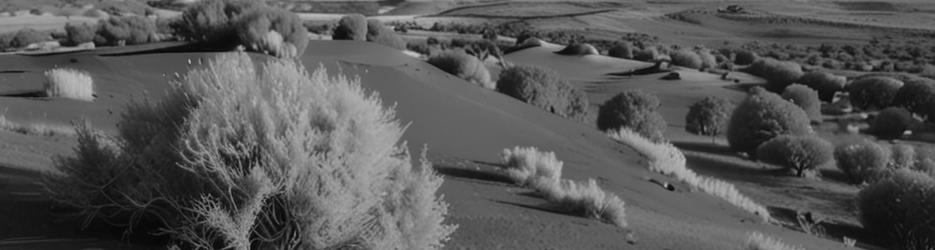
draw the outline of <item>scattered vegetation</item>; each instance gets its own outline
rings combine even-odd
[[[732,114],[728,123],[727,138],[731,148],[736,151],[754,154],[759,145],[777,136],[785,134],[794,135],[806,135],[812,133],[808,117],[802,109],[789,102],[782,99],[779,95],[758,88],[753,90],[737,107]]]
[[[717,138],[715,137],[726,131],[728,120],[735,107],[734,103],[724,98],[715,96],[709,96],[695,103],[690,107],[685,119],[686,124],[685,128],[687,132],[700,135],[712,136],[712,143]]]
[[[586,95],[563,79],[554,71],[535,66],[519,65],[505,69],[501,72],[497,84],[498,91],[512,97],[563,117],[570,118],[581,121],[587,118],[588,102]]]
[[[245,53],[229,53],[212,60],[205,68],[192,71],[174,84],[160,101],[135,101],[130,104],[119,122],[119,137],[111,139],[91,131],[88,126],[78,126],[78,143],[74,155],[58,158],[54,172],[46,175],[44,182],[53,200],[78,209],[90,221],[99,219],[125,228],[129,231],[165,234],[182,247],[188,249],[308,248],[329,249],[356,247],[402,249],[439,249],[455,227],[443,224],[448,205],[434,194],[443,180],[434,173],[423,152],[421,164],[412,165],[406,146],[398,144],[404,128],[396,121],[393,109],[385,109],[377,96],[365,94],[358,83],[341,76],[331,77],[321,68],[310,74],[293,60],[271,60],[257,68]]]
[[[818,137],[810,136],[802,136],[780,135],[761,144],[757,149],[757,158],[761,161],[782,166],[793,171],[796,176],[803,177],[809,172],[813,172],[818,167],[830,163],[833,157],[833,146],[828,142]]]
[[[846,143],[836,146],[834,153],[834,157],[837,163],[838,168],[841,169],[853,184],[860,184],[866,182],[871,182],[877,178],[885,172],[890,158],[890,152],[878,144],[868,140],[861,140],[856,142]]]
[[[340,19],[333,33],[333,40],[349,40],[366,41],[368,32],[368,23],[365,17],[359,14],[354,14],[350,15],[346,15]]]
[[[804,74],[798,81],[800,83],[818,92],[819,100],[827,102],[832,102],[836,92],[844,91],[847,81],[845,77],[835,75],[831,73],[820,71],[813,71]]]
[[[848,86],[849,100],[854,107],[864,110],[876,110],[883,109],[890,106],[893,102],[895,96],[904,83],[903,82],[889,77],[872,76],[862,78],[855,80]]]
[[[925,250],[935,246],[935,226],[932,222],[932,214],[935,214],[935,180],[924,174],[907,170],[898,170],[890,177],[869,185],[858,193],[857,204],[861,221],[865,229],[875,234],[884,237],[894,249]]]
[[[659,99],[655,96],[640,90],[626,90],[616,95],[607,101],[599,108],[597,122],[598,128],[603,131],[613,131],[622,128],[626,128],[635,131],[644,137],[648,138],[654,142],[660,142],[664,140],[663,133],[666,127],[666,122],[658,111],[661,105]]]
[[[804,85],[798,84],[793,84],[786,87],[786,88],[782,93],[782,98],[788,100],[803,110],[812,122],[822,122],[821,109],[821,103],[818,92]]]
[[[55,97],[66,98],[85,101],[94,101],[94,92],[93,79],[88,73],[74,69],[62,68],[56,68],[43,72],[46,78],[44,82],[44,88],[46,96],[51,97]]]
[[[488,70],[480,60],[468,54],[461,50],[447,50],[431,56],[427,60],[428,63],[448,73],[485,88],[492,89],[496,89],[496,84],[490,78]]]

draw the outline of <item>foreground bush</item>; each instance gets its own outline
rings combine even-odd
[[[507,167],[507,174],[515,183],[526,186],[531,184],[535,181],[545,181],[558,182],[561,178],[561,171],[563,166],[563,162],[557,159],[554,152],[542,152],[533,147],[517,147],[510,149],[504,149],[501,155],[503,165]],[[536,180],[541,178],[545,180]]]
[[[875,180],[885,172],[890,158],[889,152],[883,147],[878,144],[868,140],[862,140],[862,141],[838,145],[834,151],[834,157],[837,163],[838,168],[847,176],[853,184],[860,184],[866,182],[871,182]]]
[[[892,249],[927,250],[935,246],[935,224],[933,224],[931,215],[935,213],[935,180],[924,174],[907,170],[898,170],[890,177],[870,185],[859,192],[857,198],[857,205],[861,221],[864,228],[875,235],[879,235],[885,238]]]
[[[686,123],[685,128],[687,132],[699,135],[711,136],[713,142],[716,137],[726,130],[728,120],[735,107],[734,103],[724,98],[715,96],[710,96],[693,104],[690,108],[686,116]]]
[[[625,202],[617,196],[611,193],[605,191],[599,187],[594,179],[589,179],[584,183],[580,183],[567,180],[555,181],[538,181],[533,184],[533,188],[537,190],[543,197],[560,210],[590,218],[594,218],[619,227],[627,227],[627,223],[625,213]]]
[[[303,55],[309,41],[308,32],[297,15],[291,12],[279,9],[269,8],[258,8],[249,10],[243,13],[236,21],[235,29],[241,43],[253,51],[261,52],[279,57],[288,58],[292,58]]]
[[[893,105],[903,107],[913,113],[926,117],[933,117],[935,114],[935,80],[921,79],[923,80],[908,81],[899,89],[893,99]]]
[[[347,40],[366,41],[367,37],[368,23],[364,16],[359,14],[353,14],[351,15],[347,15],[341,18],[338,23],[333,32],[333,40]]]
[[[806,135],[812,133],[807,115],[802,109],[774,94],[761,89],[755,89],[734,110],[728,122],[727,138],[732,150],[753,154],[761,143],[783,134],[796,135]]]
[[[582,121],[587,118],[588,106],[588,101],[583,92],[579,90],[563,79],[554,71],[535,66],[518,65],[502,71],[497,82],[497,90],[509,96],[564,117]]]
[[[781,61],[770,58],[760,58],[749,66],[746,71],[749,73],[761,77],[767,80],[768,82],[767,88],[773,91],[782,91],[787,86],[795,82],[804,75],[800,65],[794,62],[786,61]]]
[[[86,23],[68,23],[65,25],[66,37],[65,45],[69,45],[74,46],[85,43],[93,42],[96,36],[97,32],[97,27]]]
[[[916,122],[911,113],[904,108],[894,107],[887,108],[880,111],[871,124],[870,129],[872,133],[882,138],[897,138],[902,137],[904,133],[912,127]]]
[[[804,248],[799,247],[787,244],[778,240],[764,235],[758,232],[753,232],[747,236],[747,240],[745,244],[742,249],[745,250],[804,250]]]
[[[849,100],[853,106],[862,110],[876,110],[883,109],[892,105],[894,98],[899,90],[903,86],[903,82],[889,77],[866,77],[854,81],[848,86]]]
[[[55,171],[46,176],[45,184],[54,200],[79,209],[83,215],[144,232],[166,234],[186,249],[271,249],[276,248],[339,249],[352,247],[398,249],[439,248],[455,227],[442,224],[448,206],[434,194],[442,181],[422,155],[422,165],[412,165],[407,148],[398,143],[403,131],[392,109],[384,109],[377,95],[366,95],[358,83],[341,76],[331,78],[322,68],[310,74],[294,61],[272,60],[257,68],[245,53],[224,54],[209,63],[205,69],[194,70],[170,88],[166,96],[157,102],[143,101],[131,102],[118,124],[119,135],[114,142],[94,133],[87,127],[79,127],[78,145],[73,156],[59,158]]]
[[[782,93],[782,97],[787,100],[788,100],[803,110],[811,121],[816,122],[822,122],[821,109],[821,103],[818,92],[804,85],[798,84],[791,84]]]
[[[196,2],[192,5],[184,9],[178,22],[174,23],[173,28],[178,36],[186,40],[192,41],[206,45],[217,47],[232,47],[238,44],[238,37],[236,33],[235,21],[239,16],[248,11],[257,9],[264,6],[261,2],[249,0],[201,0]]]
[[[488,89],[495,89],[495,84],[490,78],[489,72],[482,62],[478,59],[468,54],[461,50],[449,50],[430,56],[426,62],[448,73]]]
[[[44,88],[46,96],[51,97],[58,97],[86,101],[93,101],[94,97],[93,78],[85,72],[73,69],[59,68],[49,70],[44,73],[46,79],[44,83]]]
[[[376,43],[381,44],[388,47],[397,49],[402,50],[406,49],[406,42],[398,35],[391,29],[387,27],[379,20],[373,19],[367,21],[367,25],[366,40],[372,42]]]
[[[118,46],[149,43],[156,32],[155,22],[148,18],[140,16],[128,16],[126,17],[114,17],[100,22],[97,31],[97,35],[95,39],[95,44]]]
[[[832,102],[836,92],[843,91],[846,85],[846,78],[842,76],[838,76],[827,72],[813,71],[804,74],[798,81],[800,83],[817,91],[821,101]]]
[[[701,57],[694,51],[687,49],[680,49],[671,54],[672,64],[689,68],[696,69],[702,68],[703,64]]]
[[[757,149],[757,158],[761,161],[782,166],[794,171],[795,175],[799,177],[805,176],[806,172],[813,171],[820,166],[831,162],[833,155],[833,148],[830,143],[818,137],[810,136],[802,136],[780,135],[761,144]]]
[[[598,128],[603,131],[614,130],[625,128],[632,130],[649,139],[655,142],[661,142],[664,138],[663,134],[666,128],[666,122],[658,112],[661,105],[657,97],[640,90],[627,90],[618,94],[604,103],[599,109],[597,124]]]

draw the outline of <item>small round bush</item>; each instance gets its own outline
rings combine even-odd
[[[787,86],[795,82],[804,75],[800,65],[797,63],[789,61],[781,61],[770,58],[761,58],[756,61],[747,68],[748,73],[761,77],[767,80],[767,88],[773,91],[782,91]]]
[[[805,111],[810,120],[814,122],[819,122],[822,120],[821,113],[821,104],[818,92],[804,85],[798,84],[791,84],[782,93],[783,98],[793,103]]]
[[[616,130],[622,127],[630,129],[648,139],[655,142],[660,142],[664,140],[663,134],[666,128],[666,122],[658,112],[658,110],[661,105],[657,97],[640,90],[627,90],[618,94],[604,103],[599,109],[597,124],[598,128],[603,131]]]
[[[804,74],[797,82],[818,91],[819,99],[826,102],[832,102],[836,92],[843,91],[846,85],[846,78],[842,76],[838,76],[831,73],[818,71],[813,71]]]
[[[608,52],[608,56],[625,59],[633,59],[634,55],[634,49],[632,45],[628,42],[622,42],[614,45]]]
[[[448,73],[488,89],[495,89],[495,84],[490,78],[489,72],[482,62],[477,58],[466,53],[462,50],[447,50],[432,56],[428,58],[427,62],[432,65]]]
[[[935,245],[935,223],[930,222],[935,211],[935,180],[925,174],[908,170],[898,170],[890,177],[869,185],[858,193],[856,201],[860,219],[865,229],[871,233],[883,236],[891,249],[926,250]]]
[[[507,69],[501,72],[497,84],[497,91],[522,101],[564,117],[582,121],[587,117],[587,99],[583,92],[574,87],[568,82],[564,80],[554,71],[535,66],[518,65]]]
[[[715,96],[709,96],[693,104],[690,108],[686,116],[686,131],[694,134],[711,136],[713,141],[716,136],[721,134],[726,129],[729,118],[735,106],[733,102],[724,98]]]
[[[74,46],[85,43],[93,42],[97,32],[96,26],[90,25],[86,23],[67,23],[65,26],[66,36],[66,40],[64,44]]]
[[[754,52],[746,50],[741,50],[736,52],[735,56],[734,63],[738,65],[749,65],[753,63],[759,59],[759,56]]]
[[[600,54],[594,46],[586,43],[574,43],[567,46],[563,49],[555,52],[556,54],[563,55],[581,56],[588,55],[598,55]]]
[[[903,108],[897,107],[891,107],[880,111],[870,126],[870,130],[876,135],[882,138],[897,138],[902,136],[906,130],[910,129],[915,122],[915,120],[910,112]]]
[[[758,146],[764,142],[782,134],[797,135],[806,135],[812,133],[807,115],[802,109],[787,101],[778,95],[766,91],[760,88],[755,88],[734,110],[728,123],[727,132],[727,138],[731,148],[736,151],[754,154]]]
[[[367,35],[367,28],[368,24],[366,19],[363,15],[357,14],[350,14],[352,15],[347,15],[341,18],[338,23],[333,32],[332,38],[335,40],[349,40],[366,41]]]
[[[671,54],[671,60],[672,64],[689,68],[698,69],[702,67],[702,60],[700,56],[694,51],[687,49],[680,49]]]
[[[299,56],[303,54],[309,41],[308,32],[302,23],[301,19],[294,13],[280,9],[264,7],[255,9],[249,10],[241,15],[237,20],[236,30],[241,43],[252,50],[267,53],[274,56],[285,58],[291,58]]]
[[[111,17],[110,19],[100,22],[97,31],[97,36],[94,43],[108,45],[123,45],[142,44],[150,42],[156,32],[155,22],[148,18],[140,16],[129,16],[125,17]]]
[[[920,162],[920,158],[925,156],[919,157],[915,147],[911,145],[905,144],[895,144],[890,147],[889,151],[891,155],[891,158],[888,163],[888,169],[918,169],[917,166]]]
[[[846,175],[853,184],[859,184],[876,180],[879,176],[883,175],[887,168],[887,165],[890,159],[890,152],[882,146],[874,142],[866,140],[842,144],[837,146],[834,151],[834,157],[837,163],[837,167]]]
[[[649,47],[638,51],[634,56],[635,61],[636,60],[643,61],[653,61],[657,60],[660,56],[660,52],[654,47]]]
[[[873,76],[855,80],[848,86],[849,98],[852,105],[857,108],[864,110],[879,110],[890,106],[893,102],[894,98],[899,90],[903,86],[903,82],[889,77]]]
[[[222,47],[235,46],[238,40],[235,31],[235,20],[242,14],[250,10],[262,7],[262,5],[259,1],[247,0],[201,0],[196,2],[192,5],[184,9],[179,20],[172,25],[177,35],[183,39],[211,46]]]
[[[923,116],[930,116],[935,113],[935,91],[935,80],[925,79],[917,79],[919,80],[908,81],[898,90],[893,100],[893,105],[903,107],[913,113]]]
[[[26,47],[31,44],[43,42],[52,41],[53,39],[49,32],[38,31],[34,29],[29,28],[25,28],[16,32],[12,39],[10,43],[10,48],[22,48]]]
[[[397,34],[391,29],[384,25],[380,20],[375,19],[367,20],[367,27],[366,40],[372,42],[376,43],[381,44],[388,47],[397,49],[402,50],[406,49],[406,42]]]
[[[833,146],[828,142],[818,137],[812,136],[804,136],[780,135],[761,144],[757,149],[756,157],[761,161],[782,166],[794,171],[795,175],[799,177],[803,177],[807,171],[813,171],[819,166],[829,163],[833,157]]]

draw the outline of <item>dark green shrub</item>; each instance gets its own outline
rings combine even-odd
[[[391,29],[387,27],[379,20],[371,19],[367,21],[367,25],[366,40],[372,42],[376,43],[381,44],[388,47],[397,49],[402,50],[406,49],[406,42],[397,34]]]
[[[31,44],[42,42],[52,41],[53,39],[49,32],[41,31],[29,28],[25,28],[16,32],[12,39],[10,43],[10,48],[22,48],[26,47]]]
[[[12,49],[12,41],[15,35],[15,33],[2,33],[4,34],[0,34],[0,52],[3,52],[9,49]]]
[[[749,65],[753,63],[760,58],[759,57],[755,52],[754,52],[746,50],[741,50],[736,52],[735,56],[734,63],[738,65]]]
[[[736,151],[754,154],[758,146],[764,142],[782,134],[797,135],[806,135],[812,133],[807,115],[802,109],[783,99],[778,95],[766,91],[760,88],[755,88],[735,109],[731,115],[727,129],[727,138],[731,148]]]
[[[93,42],[97,32],[97,26],[86,24],[88,23],[67,23],[65,26],[65,30],[67,35],[65,40],[65,45],[69,45],[73,46],[89,42]]]
[[[657,97],[639,90],[627,90],[618,94],[604,103],[599,109],[597,124],[598,128],[603,131],[614,130],[624,127],[633,131],[654,142],[660,142],[664,140],[663,134],[666,128],[666,122],[658,112],[658,110],[661,105]]]
[[[240,15],[236,20],[236,32],[238,35],[240,43],[252,50],[266,53],[275,56],[285,58],[291,58],[303,55],[309,41],[308,33],[299,17],[294,13],[280,9],[263,7],[254,9],[248,10]]]
[[[494,82],[490,78],[489,72],[482,62],[475,57],[468,54],[461,50],[449,50],[430,56],[426,62],[446,72],[485,88],[492,89],[496,87]]]
[[[694,51],[687,49],[680,49],[671,54],[671,60],[672,64],[689,68],[698,69],[702,67],[703,63],[701,57]]]
[[[600,54],[594,46],[589,44],[583,43],[574,43],[567,46],[563,49],[555,52],[556,54],[563,55],[579,56],[590,55],[598,55]]]
[[[629,42],[622,42],[614,45],[608,52],[608,56],[625,59],[633,59],[634,56],[633,47]]]
[[[497,82],[497,91],[560,116],[582,121],[587,117],[588,101],[584,93],[573,86],[568,82],[564,80],[554,71],[534,66],[518,65],[502,71]]]
[[[931,106],[935,103],[935,80],[925,79],[916,79],[918,80],[906,81],[905,83],[897,92],[893,100],[893,105],[903,107],[911,112],[919,115],[925,117],[932,115],[935,110],[935,106]]]
[[[935,246],[935,224],[932,217],[935,212],[935,180],[925,174],[907,170],[898,170],[890,177],[869,185],[858,193],[856,202],[863,227],[871,233],[884,237],[892,249],[921,250],[928,250]]]
[[[833,155],[833,146],[825,140],[815,136],[804,136],[780,135],[761,144],[757,149],[756,155],[758,159],[764,162],[782,166],[794,171],[795,175],[799,177],[803,177],[807,171],[814,171],[817,167],[831,162]]]
[[[842,76],[837,76],[827,72],[813,71],[804,74],[797,82],[809,87],[817,91],[818,91],[819,99],[826,102],[832,102],[836,92],[843,91],[846,85],[846,78]]]
[[[903,82],[889,77],[872,76],[855,80],[848,86],[849,98],[852,105],[857,108],[864,110],[879,110],[890,106],[893,102],[894,98],[899,90],[903,86]]]
[[[642,61],[646,61],[648,62],[657,60],[660,56],[659,50],[654,47],[649,47],[644,49],[640,50],[634,55],[634,59],[637,60]]]
[[[837,146],[834,151],[834,157],[837,163],[837,167],[847,176],[853,184],[860,184],[866,182],[872,182],[887,172],[887,165],[890,159],[890,152],[885,148],[869,140],[863,140],[861,141],[841,144]]]
[[[367,29],[368,23],[365,17],[359,14],[353,14],[351,15],[347,15],[341,18],[336,26],[332,36],[334,40],[349,40],[366,41],[367,35]]]
[[[906,130],[909,130],[916,122],[911,113],[904,108],[896,107],[892,107],[881,110],[871,124],[870,129],[874,134],[882,138],[898,138],[902,136]]]
[[[242,14],[250,10],[260,8],[265,6],[262,2],[249,0],[201,0],[183,10],[181,17],[174,25],[172,25],[177,35],[183,39],[212,46],[231,47],[238,45],[238,37],[236,33],[235,20]]]
[[[114,45],[123,45],[142,44],[150,42],[156,31],[155,22],[148,18],[140,16],[128,16],[126,17],[112,17],[107,20],[101,21],[97,29],[97,35],[95,39],[96,44],[116,46]]]
[[[787,100],[788,100],[802,109],[807,115],[812,122],[819,122],[822,120],[821,113],[821,103],[819,99],[818,92],[804,85],[798,84],[789,85],[783,92],[782,97]]]
[[[776,92],[784,90],[786,86],[792,84],[804,75],[800,65],[794,62],[788,61],[781,61],[770,58],[760,58],[752,64],[746,69],[746,72],[763,78],[767,80],[767,88]]]
[[[715,96],[709,96],[693,104],[690,108],[686,116],[686,123],[685,127],[686,131],[694,134],[711,136],[713,140],[726,130],[728,121],[732,112],[735,107],[734,103],[724,98]]]

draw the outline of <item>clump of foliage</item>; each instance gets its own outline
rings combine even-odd
[[[702,67],[702,60],[700,56],[692,50],[686,49],[681,49],[674,52],[670,55],[672,60],[672,64],[689,68],[698,69]]]
[[[44,89],[47,97],[58,97],[86,101],[93,101],[94,95],[93,78],[86,72],[74,69],[60,68],[56,68],[44,72],[46,79],[44,82]]]
[[[805,250],[804,248],[797,246],[792,245],[785,243],[778,239],[775,239],[757,232],[752,233],[748,234],[746,243],[740,248],[743,250]]]
[[[890,158],[890,152],[880,145],[868,140],[863,140],[859,141],[841,144],[835,147],[834,155],[838,168],[841,169],[853,184],[858,184],[872,181],[885,172]]]
[[[831,162],[833,155],[833,146],[828,142],[818,137],[807,136],[780,135],[761,144],[757,149],[757,158],[761,161],[782,166],[794,171],[795,175],[799,177],[804,177],[807,171],[814,171],[817,167]]]
[[[748,65],[752,64],[759,59],[759,56],[754,52],[747,50],[740,50],[735,53],[734,65],[735,64],[740,65]]]
[[[156,32],[155,22],[148,18],[140,16],[129,16],[125,17],[114,17],[100,22],[97,31],[97,35],[94,40],[96,44],[111,45],[111,46],[122,45],[142,44],[150,42]]]
[[[406,144],[398,142],[405,129],[395,118],[395,111],[384,107],[377,96],[365,94],[359,83],[342,76],[330,77],[322,67],[310,74],[297,61],[273,59],[258,68],[245,53],[224,54],[172,84],[165,96],[157,101],[135,101],[130,103],[119,122],[118,137],[110,138],[92,131],[88,125],[79,126],[75,155],[58,158],[55,172],[48,173],[44,182],[54,200],[75,208],[89,219],[101,219],[134,231],[165,234],[184,249],[268,249],[291,248],[315,249],[372,248],[403,249],[439,249],[455,226],[442,224],[448,207],[435,193],[443,180],[434,173],[423,152],[421,163],[413,165]]]
[[[180,19],[172,26],[178,36],[186,40],[192,41],[206,45],[216,47],[232,47],[238,45],[238,36],[236,32],[236,19],[242,14],[265,6],[261,2],[249,0],[201,0],[188,7],[183,11]]]
[[[65,44],[73,46],[85,43],[93,42],[96,36],[97,32],[97,26],[92,25],[85,23],[68,23],[65,25],[66,37]]]
[[[794,62],[786,61],[781,61],[770,58],[760,58],[748,67],[746,70],[749,73],[766,79],[768,83],[767,88],[774,91],[782,91],[786,87],[796,81],[804,75],[800,65]]]
[[[564,163],[557,159],[554,152],[543,152],[534,147],[521,147],[517,146],[512,149],[504,149],[501,155],[502,162],[506,169],[508,176],[517,184],[525,186],[531,185],[535,182],[539,181],[558,182],[561,178],[561,172]]]
[[[406,42],[398,35],[391,29],[387,27],[379,20],[371,19],[367,21],[366,40],[372,42],[384,45],[388,47],[397,49],[402,50],[406,49]]]
[[[931,214],[935,214],[935,179],[922,173],[906,170],[899,170],[894,172],[892,176],[871,184],[859,192],[856,201],[863,227],[874,234],[883,236],[894,249],[924,250],[929,249],[935,244],[935,226],[932,222]]]
[[[820,71],[813,71],[804,74],[797,82],[817,91],[821,101],[832,102],[836,92],[843,91],[847,81],[845,77],[835,75],[831,73]]]
[[[703,48],[699,48],[701,49],[697,49],[693,52],[697,53],[702,63],[700,69],[713,69],[717,67],[718,66],[718,62],[717,57],[713,54],[712,54],[711,50]]]
[[[340,19],[333,33],[333,40],[349,40],[366,41],[368,27],[368,23],[365,17],[359,14],[354,14],[350,15],[346,15]]]
[[[659,51],[654,47],[647,47],[636,52],[634,56],[635,61],[636,60],[642,61],[646,61],[648,62],[657,60],[661,55]]]
[[[496,85],[490,78],[489,72],[482,62],[478,59],[468,54],[461,50],[447,50],[429,57],[427,61],[430,64],[448,73],[488,89],[495,89]]]
[[[567,46],[563,49],[555,52],[556,54],[563,55],[581,56],[590,55],[598,55],[600,54],[594,46],[589,44],[583,43],[574,43]]]
[[[731,148],[736,151],[754,154],[759,145],[777,136],[785,134],[794,135],[806,135],[812,133],[807,114],[802,109],[783,99],[778,95],[768,92],[761,88],[755,88],[734,110],[728,123],[727,132],[727,138]]]
[[[608,52],[608,56],[625,59],[634,59],[634,49],[631,43],[625,42],[621,42],[613,46]]]
[[[927,79],[917,79],[919,80],[906,81],[904,85],[899,89],[893,99],[893,105],[905,108],[915,114],[925,117],[935,117],[935,89],[935,80]]]
[[[686,123],[685,128],[687,132],[700,135],[712,136],[712,143],[715,138],[726,130],[729,118],[735,107],[734,103],[724,98],[715,96],[709,96],[693,104],[690,108],[686,116]]]
[[[594,179],[588,179],[587,182],[574,182],[569,180],[551,181],[535,181],[532,186],[536,190],[550,203],[559,209],[573,214],[596,219],[624,228],[628,226],[626,219],[625,208],[625,202],[616,195],[601,188]]]
[[[497,84],[497,91],[522,101],[564,117],[582,121],[587,117],[588,103],[586,95],[580,90],[573,86],[554,71],[535,66],[518,65],[506,69],[501,72]]]
[[[664,140],[663,134],[666,128],[666,122],[658,111],[661,105],[659,99],[655,96],[640,90],[626,90],[616,95],[604,103],[599,109],[597,124],[598,128],[603,131],[619,130],[621,128],[627,128],[654,142],[660,142]]]
[[[897,93],[904,83],[894,78],[877,76],[872,76],[855,80],[848,86],[849,100],[854,107],[864,110],[877,110],[886,108],[892,104]]]
[[[911,113],[904,108],[896,107],[892,107],[881,110],[874,119],[869,129],[876,135],[883,138],[897,138],[902,136],[906,130],[909,130],[916,122]]]
[[[782,93],[782,97],[798,106],[804,111],[811,121],[815,122],[819,122],[822,120],[821,113],[821,104],[818,92],[804,85],[798,84],[791,84]]]
[[[35,43],[45,42],[53,40],[49,32],[40,31],[30,28],[24,28],[16,32],[12,37],[9,43],[9,48],[23,48]]]
[[[309,41],[308,32],[297,15],[291,12],[279,9],[269,8],[257,8],[248,10],[236,19],[236,32],[239,38],[241,44],[252,50],[266,53],[274,56],[286,58],[291,58],[303,55]]]

